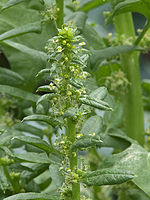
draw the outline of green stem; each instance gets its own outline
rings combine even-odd
[[[126,121],[125,126],[127,135],[132,138],[136,140],[142,145],[144,144],[144,118],[142,101],[141,82],[140,78],[139,57],[139,53],[135,52],[131,52],[133,53],[125,53],[120,56],[122,66],[125,73],[130,83],[129,89],[127,94],[125,96],[125,111],[126,109],[125,115],[125,119]],[[134,40],[135,38],[135,33],[131,13],[126,13],[115,17],[114,21],[115,29],[116,27],[116,32],[120,35],[124,34],[127,38],[132,36]]]
[[[67,134],[68,138],[71,142],[72,143],[74,142],[76,138],[76,134],[75,129],[76,124],[70,117],[67,122],[68,123],[68,127]],[[80,183],[73,183],[72,186],[72,200],[80,200]],[[75,157],[72,153],[72,150],[70,153],[70,167],[72,172],[75,168],[76,170],[78,166],[78,151],[74,152],[76,153]]]
[[[7,168],[7,166],[3,165],[3,170],[5,175],[7,179],[10,183],[12,186],[15,193],[18,193],[19,192],[19,188],[17,182],[14,182],[11,177]]]
[[[58,29],[59,28],[61,28],[64,22],[64,0],[56,0],[56,5],[59,10],[58,13],[58,17],[56,21]]]

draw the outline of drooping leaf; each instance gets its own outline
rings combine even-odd
[[[26,0],[9,0],[6,4],[5,3],[1,9],[0,8],[0,13],[5,10],[20,3]]]
[[[39,121],[47,123],[54,127],[58,125],[59,122],[54,119],[51,117],[50,116],[37,114],[38,115],[31,115],[24,118],[23,121]]]
[[[108,2],[110,0],[86,0],[88,1],[84,1],[79,8],[79,10],[84,11],[82,12],[86,12],[90,11],[90,10],[95,8]]]
[[[142,147],[136,143],[133,143],[131,146],[122,152],[121,153],[115,154],[107,158],[104,162],[102,167],[107,168],[120,170],[124,171],[126,170],[131,172],[135,175],[133,180],[132,181],[141,189],[150,197],[150,189],[149,191],[150,185],[150,178],[149,180],[150,174],[150,157],[148,152]]]
[[[6,94],[19,98],[27,100],[34,102],[36,102],[38,99],[38,95],[33,94],[29,92],[27,92],[18,88],[13,87],[5,85],[0,85],[0,93]]]
[[[111,21],[114,16],[124,13],[129,12],[136,12],[140,13],[144,15],[149,19],[150,19],[150,15],[149,11],[150,7],[150,2],[146,0],[124,0],[126,1],[122,1],[113,5],[113,11],[111,15],[108,19],[108,24]]]
[[[14,128],[17,130],[30,133],[37,136],[42,137],[43,137],[44,133],[43,135],[43,130],[34,126],[30,125],[31,124],[21,123],[17,123],[19,124],[15,124]]]
[[[23,25],[19,27],[17,27],[6,32],[0,35],[0,41],[6,40],[14,37],[19,36],[24,34],[33,32],[38,33],[42,32],[41,31],[41,22],[33,22],[35,23],[31,23]]]
[[[41,139],[37,138],[33,137],[35,138],[31,137],[23,136],[18,137],[20,136],[12,138],[13,139],[19,140],[27,144],[29,144],[39,148],[45,151],[50,153],[51,152],[53,151],[53,147],[45,141]]]
[[[6,198],[3,200],[59,200],[54,196],[52,196],[48,194],[40,193],[19,193],[21,194],[17,194]]]
[[[94,116],[93,116],[87,119],[83,125],[82,130],[81,128],[81,133],[85,134],[83,135],[88,135],[92,133],[98,134],[102,129],[103,125],[103,121],[101,117],[97,115],[96,115]]]
[[[97,50],[92,50],[92,54],[90,58],[91,64],[94,65],[98,63],[102,60],[113,56],[116,56],[122,53],[130,52],[134,50],[143,50],[142,48],[131,45],[132,46],[128,45],[123,45],[125,46],[120,46],[108,47],[103,49]]]
[[[103,141],[101,141],[99,136],[98,135],[94,136],[90,135],[87,135],[83,136],[78,139],[72,144],[71,149],[72,150],[80,149],[85,148],[93,147],[101,143]]]
[[[41,153],[27,152],[29,153],[19,154],[14,154],[14,157],[18,160],[22,162],[38,163],[45,163],[49,164],[51,163],[50,159],[48,159],[47,155],[45,153]]]
[[[33,49],[30,48],[26,46],[19,43],[18,43],[8,40],[1,42],[12,47],[18,50],[31,56],[32,56],[32,58],[39,60],[41,62],[43,62],[43,65],[46,61],[47,57],[46,53]]]
[[[120,184],[130,180],[133,179],[134,175],[129,171],[126,170],[122,171],[118,169],[101,169],[103,170],[99,170],[85,173],[80,181],[90,186],[93,185],[98,186],[105,185],[109,185]]]

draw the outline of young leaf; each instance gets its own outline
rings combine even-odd
[[[36,33],[40,33],[41,31],[41,22],[33,22],[35,23],[31,23],[23,25],[19,27],[17,27],[6,32],[0,35],[0,41],[5,40],[18,36],[28,33],[34,32]]]
[[[52,93],[43,95],[38,99],[37,104],[37,105],[43,101],[46,101],[44,100],[49,101],[53,98],[52,97],[56,96],[56,94],[55,94]]]
[[[45,141],[38,138],[33,137],[21,136],[17,136],[19,137],[15,137],[11,139],[15,139],[23,142],[34,146],[39,148],[49,153],[53,151],[54,150],[52,146]]]
[[[3,200],[58,200],[57,198],[48,194],[40,193],[19,193],[21,194],[17,194],[6,198]]]
[[[25,100],[29,100],[30,101],[35,102],[37,101],[39,96],[25,91],[17,88],[5,85],[0,85],[0,93],[8,94],[9,95],[20,98]]]
[[[79,149],[92,147],[97,145],[102,142],[103,141],[101,141],[99,136],[98,136],[87,135],[83,136],[75,141],[72,145],[71,148],[71,150],[74,150]]]
[[[120,184],[130,180],[134,177],[132,173],[128,171],[123,170],[123,171],[116,169],[117,170],[111,169],[103,169],[95,171],[85,173],[80,181],[90,186],[93,185],[98,186],[105,185],[109,185]]]
[[[51,92],[49,85],[46,85],[38,87],[39,88],[35,91],[38,92],[40,91],[45,92]]]
[[[9,0],[8,2],[4,4],[4,6],[0,9],[0,13],[5,10],[9,8],[22,2],[26,0]]]
[[[58,125],[59,122],[55,120],[51,117],[50,116],[37,114],[38,115],[31,115],[24,118],[23,121],[39,121],[47,123],[54,127]]]

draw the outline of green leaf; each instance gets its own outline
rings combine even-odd
[[[110,1],[108,0],[88,0],[86,1],[82,4],[81,5],[79,8],[79,10],[84,11],[82,12],[86,12],[90,11],[90,10],[95,8],[108,2]]]
[[[49,164],[51,163],[50,159],[48,159],[47,155],[45,153],[41,153],[27,152],[29,153],[21,154],[14,154],[14,157],[18,159],[17,160],[21,161],[22,162],[38,163],[45,163]]]
[[[104,100],[108,93],[107,88],[105,87],[100,87],[98,88],[91,93],[90,92],[89,97],[95,99],[96,101],[103,100]]]
[[[10,0],[5,4],[4,5],[0,10],[0,13],[5,10],[20,3],[26,0]]]
[[[120,184],[130,180],[133,179],[134,176],[133,175],[130,171],[124,170],[124,171],[117,169],[118,170],[112,169],[101,169],[103,170],[99,170],[85,173],[80,181],[90,186],[93,185],[98,186],[105,185],[109,185]]]
[[[47,57],[46,53],[44,53],[44,52],[33,49],[19,43],[18,43],[8,40],[1,42],[16,49],[31,56],[33,56],[31,57],[40,61],[40,62],[43,61],[41,62],[46,63]]]
[[[113,56],[116,56],[122,53],[130,52],[134,50],[143,50],[143,48],[138,47],[131,45],[123,45],[125,46],[120,46],[108,47],[104,49],[96,50],[92,50],[92,54],[90,58],[91,64],[94,65],[99,63],[100,61]]]
[[[45,141],[38,138],[32,137],[22,136],[18,137],[20,136],[16,137],[15,137],[11,139],[15,139],[23,142],[34,146],[39,148],[49,153],[53,151],[54,150],[52,146]]]
[[[45,85],[43,86],[37,87],[39,88],[35,91],[38,92],[40,91],[45,92],[51,92],[50,87],[49,85]]]
[[[59,171],[59,166],[54,164],[51,164],[49,167],[49,169],[50,175],[56,186],[58,189],[63,183],[64,179],[62,175],[61,174],[60,169]]]
[[[48,194],[40,193],[19,193],[21,194],[17,194],[6,198],[3,200],[58,200],[57,198]]]
[[[80,149],[85,148],[93,147],[97,145],[102,142],[100,139],[100,137],[98,135],[94,136],[90,135],[87,135],[83,136],[78,139],[72,144],[71,149],[72,150]]]
[[[0,35],[0,41],[6,40],[14,37],[19,36],[24,34],[33,32],[38,33],[42,32],[41,31],[41,22],[33,22],[35,23],[31,23],[23,25],[19,27],[17,27],[6,32]]]
[[[88,97],[81,97],[83,98],[79,98],[79,102],[83,104],[88,105],[95,108],[102,110],[106,110],[111,111],[112,110],[106,102],[102,101],[99,100],[99,101],[94,100],[96,99],[92,99]]]
[[[33,94],[29,92],[27,92],[23,90],[13,87],[5,85],[0,85],[0,93],[8,94],[8,95],[20,98],[26,100],[33,101],[31,102],[36,102],[38,99],[38,95]]]
[[[36,77],[40,77],[44,75],[46,73],[50,73],[51,71],[51,69],[46,69],[48,68],[40,70],[36,76]]]
[[[54,127],[58,125],[59,122],[55,120],[51,117],[50,116],[37,114],[38,115],[31,115],[24,118],[23,121],[39,121],[47,123]]]
[[[19,124],[15,124],[14,127],[15,129],[20,131],[27,132],[40,137],[43,137],[44,134],[42,129],[36,127],[29,124],[23,123],[17,123]]]
[[[38,99],[37,104],[37,105],[43,101],[49,101],[55,96],[57,95],[55,94],[52,93],[43,95]]]
[[[24,78],[17,73],[11,70],[1,67],[0,68],[0,84],[10,85],[13,86],[22,85],[24,81]]]
[[[108,24],[111,21],[114,16],[124,13],[129,12],[137,12],[142,14],[146,16],[146,18],[150,19],[150,15],[149,11],[150,7],[150,1],[144,0],[126,0],[122,1],[118,3],[114,4],[113,11],[111,15],[108,19]]]
[[[135,175],[133,180],[132,181],[142,190],[148,195],[150,196],[150,189],[149,191],[150,185],[150,178],[149,180],[150,174],[150,152],[149,154],[146,150],[136,143],[133,143],[131,146],[122,152],[111,156],[106,159],[105,160],[102,166],[103,168],[118,169],[123,171],[127,171],[126,170],[131,172]]]
[[[98,134],[102,129],[103,125],[103,121],[101,117],[97,115],[96,115],[94,116],[93,116],[87,119],[83,125],[82,130],[81,128],[81,133],[85,134],[83,135],[88,135],[92,133]]]

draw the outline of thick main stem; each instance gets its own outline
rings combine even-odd
[[[56,21],[58,29],[59,28],[61,28],[64,22],[64,0],[56,0],[56,5],[59,10],[58,11],[58,16]]]
[[[140,78],[139,57],[139,53],[135,52],[131,52],[133,53],[127,53],[123,54],[120,56],[121,62],[124,72],[125,72],[130,84],[128,92],[125,97],[125,126],[127,135],[132,138],[136,140],[142,145],[144,144],[144,118],[142,100],[141,83]],[[124,34],[127,38],[132,36],[135,40],[135,33],[131,13],[126,13],[115,17],[114,21],[115,29],[116,27],[116,32],[120,35]]]
[[[68,127],[67,134],[68,138],[71,142],[72,143],[74,142],[76,138],[76,134],[75,130],[76,130],[75,128],[76,124],[70,117],[67,122],[68,123]],[[73,183],[72,186],[72,200],[80,200],[80,183]],[[70,165],[71,171],[74,171],[72,170],[77,169],[78,165],[78,153],[76,150],[75,155],[71,152],[70,153]]]

